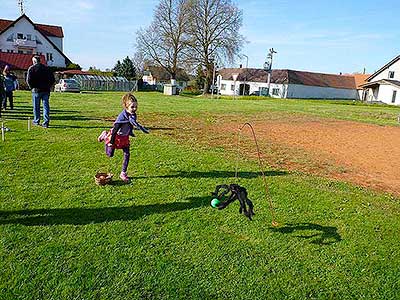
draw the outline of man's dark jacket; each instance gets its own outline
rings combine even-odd
[[[42,64],[36,64],[31,66],[28,70],[27,76],[27,80],[26,81],[30,88],[35,92],[50,92],[50,90],[55,81],[54,75],[53,74],[48,67]]]

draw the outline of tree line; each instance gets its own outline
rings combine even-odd
[[[152,22],[147,28],[142,28],[137,31],[135,60],[138,65],[145,61],[163,68],[170,75],[171,79],[176,79],[178,69],[184,69],[188,71],[203,70],[205,76],[204,85],[204,93],[207,93],[212,83],[214,68],[215,64],[233,63],[236,57],[240,52],[244,42],[244,38],[239,32],[242,25],[242,11],[230,0],[160,0],[154,11]]]

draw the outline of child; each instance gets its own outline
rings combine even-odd
[[[148,129],[147,129],[137,122],[137,117],[136,113],[138,106],[137,100],[133,94],[127,93],[122,98],[122,105],[124,109],[119,115],[114,123],[113,128],[108,132],[104,130],[98,138],[99,142],[105,141],[105,150],[108,157],[113,157],[115,149],[123,149],[124,157],[120,177],[125,183],[129,183],[130,180],[126,173],[130,157],[130,147],[129,136],[134,136],[133,131],[134,128],[141,130],[145,133],[149,133]]]
[[[4,110],[6,110],[7,106],[7,98],[8,98],[10,105],[10,109],[13,109],[13,91],[16,89],[17,85],[17,77],[10,72],[9,66],[5,66],[4,70],[3,71],[4,78],[5,92],[5,98],[4,96],[2,105]]]

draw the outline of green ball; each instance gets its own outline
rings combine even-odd
[[[221,203],[218,199],[214,198],[213,200],[212,198],[211,205],[213,208],[217,208],[220,203]]]

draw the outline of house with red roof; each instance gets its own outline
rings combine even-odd
[[[271,75],[268,84],[268,71],[263,69],[243,68],[226,68],[219,70],[217,78],[217,84],[219,93],[223,95],[268,95],[275,98],[319,99],[359,99],[355,79],[353,75],[345,75],[329,74],[282,69],[275,69],[271,71]]]
[[[380,102],[393,105],[400,105],[400,55],[399,55],[393,59],[389,62],[383,66],[377,71],[367,78],[367,83],[363,84],[362,86],[364,90],[364,96],[363,100],[371,102]]]
[[[64,36],[62,27],[53,25],[38,24],[33,22],[29,17],[24,14],[15,20],[10,20],[0,19],[0,66],[6,64],[18,69],[25,70],[31,65],[31,62],[27,64],[28,58],[34,55],[41,55],[45,64],[56,67],[66,67],[71,62],[63,52],[63,40]]]

